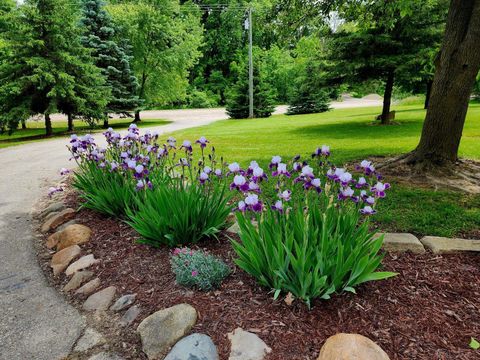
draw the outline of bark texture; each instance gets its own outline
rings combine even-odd
[[[394,71],[390,70],[387,75],[383,101],[383,107],[381,117],[381,123],[382,125],[386,125],[390,124],[390,118],[389,116],[391,104],[391,99],[393,91],[394,79]]]
[[[45,113],[44,115],[45,119],[45,123],[46,135],[49,136],[53,135],[52,123],[51,122],[50,115],[49,113]]]
[[[447,165],[457,160],[459,147],[470,97],[476,76],[480,68],[480,0],[451,0],[444,38],[433,81],[426,117],[424,123],[420,141],[417,147],[410,155],[407,161],[411,164],[418,164],[422,163],[426,166],[431,166],[435,167]]]
[[[140,115],[140,111],[138,110],[136,110],[135,113],[134,121],[132,122],[137,123],[141,121]]]
[[[68,126],[67,130],[68,132],[72,132],[74,130],[73,121],[73,117],[71,113],[68,113],[67,116]]]

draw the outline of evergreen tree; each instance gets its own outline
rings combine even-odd
[[[230,91],[227,92],[226,97],[226,111],[231,118],[240,119],[248,118],[249,114],[249,95],[248,72],[248,67],[244,62],[239,65],[233,67],[236,68],[237,79]],[[260,62],[256,62],[254,66],[253,83],[253,109],[254,117],[259,118],[269,117],[275,109],[274,102],[274,92],[270,85],[264,78],[259,70]]]
[[[59,111],[66,113],[69,117],[80,116],[90,119],[96,119],[102,116],[108,92],[99,69],[94,64],[88,50],[81,45],[78,12],[75,2],[67,0],[29,0],[19,8],[20,14],[8,29],[6,36],[8,40],[6,54],[0,65],[0,124],[2,128],[8,127],[11,132],[18,127],[18,123],[36,114],[44,114],[46,134],[53,135],[50,114]]]
[[[329,110],[329,105],[330,101],[328,92],[323,89],[312,88],[309,83],[301,83],[294,89],[294,93],[291,99],[287,112],[288,115],[302,114],[317,113],[324,112]]]
[[[115,39],[116,29],[110,16],[104,8],[104,4],[102,0],[83,0],[83,17],[82,22],[86,29],[85,34],[82,38],[82,42],[84,46],[92,50],[92,56],[94,57],[96,66],[100,68],[106,80],[106,85],[110,88],[111,96],[106,107],[108,112],[113,113],[125,113],[136,109],[139,104],[139,99],[136,94],[138,86],[137,80],[130,66],[131,57],[127,55],[127,49],[125,43],[121,44],[117,43]],[[104,127],[108,126],[107,119]]]

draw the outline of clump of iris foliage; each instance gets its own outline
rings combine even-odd
[[[192,143],[186,140],[177,150],[176,140],[170,137],[165,144],[158,144],[158,134],[147,132],[141,136],[136,125],[131,125],[126,136],[122,136],[110,129],[104,133],[108,145],[104,148],[97,146],[90,134],[83,137],[72,136],[69,148],[78,165],[78,169],[74,174],[73,184],[79,191],[81,196],[85,201],[84,206],[109,215],[125,217],[128,224],[140,234],[140,241],[154,246],[166,245],[171,246],[194,243],[204,238],[215,237],[228,224],[227,219],[230,211],[227,179],[223,175],[223,163],[217,163],[214,147],[207,151],[208,141],[202,137],[195,144],[201,149],[198,158],[194,161]]]
[[[106,148],[98,147],[90,135],[82,137],[72,136],[69,148],[79,167],[74,174],[74,184],[85,201],[85,206],[107,214],[124,216],[127,223],[141,235],[140,241],[155,246],[166,245],[171,247],[195,243],[205,238],[214,237],[228,225],[227,218],[232,209],[233,197],[241,198],[235,209],[240,231],[240,241],[231,240],[237,256],[236,264],[264,286],[275,290],[275,297],[288,292],[308,305],[316,298],[328,299],[332,294],[346,291],[355,292],[355,287],[364,282],[389,278],[396,273],[377,271],[384,256],[379,252],[384,238],[369,231],[370,216],[374,214],[377,202],[384,197],[390,185],[383,182],[371,162],[364,160],[350,172],[329,162],[330,148],[325,145],[315,151],[310,160],[302,160],[299,155],[284,162],[280,156],[274,156],[266,172],[253,160],[245,170],[237,163],[224,164],[223,159],[217,161],[214,147],[208,149],[208,141],[203,136],[193,144],[186,139],[179,147],[172,136],[163,144],[159,144],[157,134],[147,132],[141,136],[137,127],[133,124],[124,138],[110,129],[104,133],[107,144]],[[214,288],[229,271],[217,261],[202,253],[180,250],[171,259],[179,283],[204,289]],[[208,270],[208,266],[215,267],[215,272]],[[194,155],[194,147],[200,149]],[[182,263],[181,275],[177,275]]]
[[[233,178],[230,188],[245,198],[238,202],[236,215],[240,230],[240,242],[232,240],[237,257],[236,262],[238,266],[256,278],[261,285],[274,289],[276,298],[282,292],[289,292],[310,306],[311,300],[317,298],[328,299],[332,294],[345,291],[354,292],[357,285],[368,281],[386,279],[396,274],[389,272],[376,272],[384,256],[379,252],[384,236],[376,237],[369,229],[369,216],[375,213],[376,202],[384,196],[390,185],[381,181],[381,177],[370,162],[364,161],[355,169],[362,174],[356,176],[344,169],[336,167],[328,161],[330,149],[325,145],[315,151],[311,161],[301,161],[299,156],[285,162],[278,156],[274,156],[269,166],[268,174],[254,160],[246,170],[235,163],[228,165]],[[272,187],[276,196],[270,195]]]
[[[197,251],[186,248],[176,248],[172,253],[170,261],[171,262],[172,270],[175,275],[177,284],[187,287],[192,287],[207,291],[218,288],[223,280],[231,273],[231,269],[220,259],[203,251]]]

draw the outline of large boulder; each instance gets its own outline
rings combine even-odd
[[[65,270],[71,261],[79,256],[81,252],[81,248],[77,245],[73,245],[65,248],[62,250],[54,254],[52,257],[50,266],[52,267],[55,276]]]
[[[270,347],[254,333],[248,332],[240,328],[236,328],[233,332],[228,334],[228,337],[231,343],[231,350],[229,360],[263,360],[267,354],[272,351]]]
[[[74,245],[79,245],[88,242],[90,239],[92,232],[90,228],[84,225],[78,224],[74,224],[68,226],[63,230],[50,235],[47,241],[47,247],[50,248],[57,247],[57,250],[61,250],[67,247]]]
[[[352,334],[340,333],[328,338],[321,350],[317,360],[389,360],[388,355],[375,343],[366,337],[358,334]]]
[[[158,311],[144,319],[139,325],[137,329],[141,338],[143,351],[149,359],[163,359],[169,350],[177,341],[188,333],[196,323],[197,317],[197,312],[193,307],[187,304],[179,304],[168,308]]]
[[[75,210],[71,208],[67,208],[59,212],[59,213],[45,221],[41,228],[41,232],[43,233],[47,233],[47,232],[55,229],[62,224],[69,220],[73,219],[76,215],[76,211]]]
[[[219,356],[216,348],[213,342],[209,336],[203,334],[195,333],[184,338],[177,342],[164,360],[218,360]]]

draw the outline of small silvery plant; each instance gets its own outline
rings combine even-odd
[[[209,291],[218,288],[223,280],[230,274],[231,270],[222,260],[204,251],[198,251],[187,248],[175,248],[172,253],[170,262],[178,284],[186,287],[200,289],[198,290]]]

